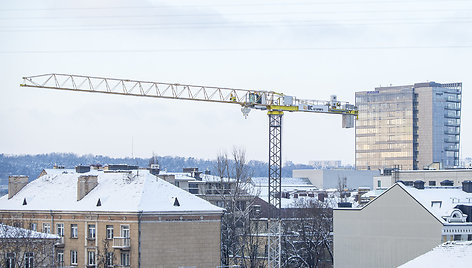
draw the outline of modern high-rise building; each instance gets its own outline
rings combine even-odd
[[[461,115],[461,101],[462,83],[455,83],[441,84],[433,82],[428,82],[411,85],[382,87],[377,88],[373,91],[356,92],[356,104],[359,110],[359,115],[356,125],[356,169],[377,169],[397,167],[401,169],[421,169],[434,163],[439,163],[444,168],[459,166],[460,121]]]

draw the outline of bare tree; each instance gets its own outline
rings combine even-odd
[[[102,247],[97,248],[97,260],[96,265],[97,263],[97,268],[103,267],[104,268],[111,267],[109,266],[115,265],[116,257],[113,249],[110,245],[111,241],[112,240],[104,239],[102,241]]]
[[[289,218],[285,218],[283,222],[284,226],[283,244],[282,249],[283,267],[331,267],[333,259],[332,252],[332,209],[327,206],[327,204],[313,199],[300,199],[291,209],[291,214]]]
[[[55,261],[54,245],[58,242],[59,238],[53,235],[38,232],[22,228],[22,222],[15,222],[11,221],[10,224],[0,224],[0,267],[50,267],[54,265]]]
[[[259,221],[253,221],[251,220],[258,217],[258,212],[254,205],[255,200],[257,196],[254,192],[250,184],[251,173],[246,158],[245,151],[234,147],[231,158],[225,153],[219,154],[217,158],[217,175],[220,178],[219,191],[221,202],[225,209],[225,212],[222,218],[221,243],[221,257],[223,266],[234,265],[239,265],[243,267],[256,267],[263,266],[266,260],[259,258],[261,247],[263,252],[265,240],[260,237],[259,232],[260,228]]]

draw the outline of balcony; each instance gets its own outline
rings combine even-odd
[[[56,241],[55,246],[58,247],[62,247],[60,248],[64,247],[65,243],[64,241],[64,237],[61,237]]]
[[[449,110],[450,111],[446,111],[444,114],[445,117],[447,118],[451,118],[460,119],[460,113],[459,111],[455,111]]]
[[[130,248],[130,238],[128,237],[114,237],[113,240],[113,248],[117,248],[125,250],[129,250]]]
[[[457,145],[449,145],[451,146],[446,146],[444,149],[447,151],[457,151],[458,153],[459,149],[459,146]]]

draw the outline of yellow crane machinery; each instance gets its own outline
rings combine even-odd
[[[64,74],[45,74],[35,76],[23,77],[24,82],[21,87],[31,87],[97,93],[160,98],[210,102],[234,104],[240,105],[242,113],[246,118],[251,109],[266,110],[269,117],[269,170],[268,174],[269,182],[269,203],[271,207],[268,222],[269,231],[268,240],[268,267],[281,267],[281,221],[280,217],[281,201],[282,136],[282,119],[284,112],[300,112],[334,114],[342,115],[342,128],[354,128],[354,122],[358,115],[357,107],[346,102],[339,102],[334,94],[329,101],[300,99],[289,95],[272,91],[252,90],[219,87],[145,81],[87,76]]]

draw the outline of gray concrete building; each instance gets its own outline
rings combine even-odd
[[[396,184],[361,208],[334,208],[333,217],[334,247],[334,268],[351,267],[374,267],[383,268],[397,267],[429,251],[440,244],[449,241],[472,241],[472,219],[470,215],[472,211],[472,182],[468,181],[464,184],[462,189],[455,187],[448,188],[440,187],[433,188],[409,187],[401,183]]]
[[[356,92],[356,105],[359,109],[359,116],[356,125],[356,168],[361,170],[397,167],[401,169],[420,169],[433,163],[440,163],[443,168],[459,166],[460,121],[461,115],[461,101],[462,83],[455,83],[443,84],[432,82],[401,86],[379,87],[372,91]]]

